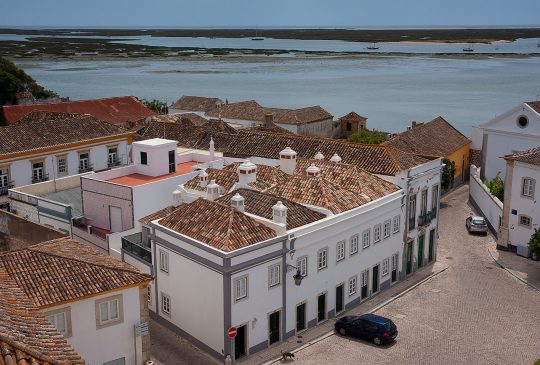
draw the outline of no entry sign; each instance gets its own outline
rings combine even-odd
[[[237,328],[235,327],[230,327],[227,332],[228,337],[233,338],[235,338],[237,334]]]

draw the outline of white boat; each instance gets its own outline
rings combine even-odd
[[[371,46],[367,46],[366,49],[373,50],[378,50],[380,47],[375,43],[374,42]]]
[[[251,40],[258,41],[264,40],[265,38],[261,36],[260,35],[258,29],[256,29],[255,36],[251,38]]]
[[[474,52],[474,48],[470,45],[468,46],[464,48],[463,47],[463,52]]]

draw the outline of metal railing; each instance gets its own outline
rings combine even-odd
[[[427,211],[429,212],[425,212],[425,214],[419,216],[419,225],[422,226],[427,225],[431,222],[432,218],[431,212]]]
[[[126,236],[121,238],[122,244],[122,249],[147,262],[152,264],[152,255],[151,250],[148,244],[142,240],[142,233],[141,232]]]
[[[45,174],[40,177],[32,177],[32,184],[48,181],[49,179],[49,175],[47,174]]]
[[[408,226],[410,232],[416,228],[416,215],[409,217],[408,222]]]
[[[79,166],[78,172],[79,174],[87,172],[93,171],[93,165],[91,164],[89,164],[85,167],[83,167]]]
[[[9,182],[6,186],[0,186],[0,196],[9,194],[8,193],[8,190],[14,188],[14,186],[13,182]]]
[[[124,155],[119,155],[121,156],[117,156],[115,159],[111,160],[109,159],[107,164],[108,168],[112,168],[121,166],[125,165],[124,160]]]

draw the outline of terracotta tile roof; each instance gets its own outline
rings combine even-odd
[[[292,229],[309,224],[326,217],[323,213],[318,212],[308,208],[291,200],[271,194],[248,189],[237,189],[215,200],[226,205],[231,205],[231,199],[237,192],[244,198],[245,212],[272,220],[273,216],[273,212],[272,208],[279,200],[288,208],[287,213],[287,229]]]
[[[206,114],[213,117],[264,122],[266,114],[273,114],[275,123],[286,124],[301,124],[315,122],[326,119],[330,119],[334,117],[319,105],[304,108],[296,109],[266,108],[253,100],[234,103],[225,104],[217,108],[207,111]]]
[[[213,97],[187,96],[182,96],[179,100],[172,104],[170,108],[182,110],[195,111],[201,111],[205,112],[216,107],[218,105],[224,103],[221,99]]]
[[[417,126],[406,131],[383,143],[406,152],[429,156],[446,157],[471,142],[469,139],[456,129],[442,117],[438,117],[427,123]]]
[[[178,207],[173,206],[169,206],[164,208],[139,219],[138,221],[142,224],[147,226],[150,222],[154,220],[163,218],[167,216],[176,210]]]
[[[324,160],[306,159],[301,158],[297,160],[296,172],[303,173],[311,164],[315,164],[320,170],[321,176],[328,179],[342,187],[356,193],[365,194],[370,200],[374,200],[395,192],[399,190],[399,187],[379,177],[358,168],[354,165],[342,163],[336,163]]]
[[[341,117],[340,120],[357,121],[361,122],[367,120],[367,118],[360,115],[353,111]]]
[[[298,157],[311,158],[319,151],[329,157],[336,153],[341,157],[343,162],[351,164],[372,173],[387,175],[394,175],[400,172],[421,164],[427,163],[429,159],[398,150],[390,146],[357,144],[349,143],[344,141],[326,138],[293,134],[282,134],[249,130],[241,130],[231,142],[224,152],[224,156],[246,158],[256,156],[275,159],[279,158],[279,152],[288,146],[298,153]]]
[[[118,97],[98,99],[62,102],[56,103],[42,104],[12,105],[3,107],[4,114],[9,124],[15,124],[22,118],[31,112],[36,110],[91,115],[99,119],[112,124],[122,124],[126,122],[134,122],[157,114],[148,108],[134,96],[125,96],[123,97]]]
[[[151,280],[150,276],[143,273],[131,266],[110,256],[101,253],[88,246],[67,238],[61,238],[31,246],[22,250],[8,252],[0,255],[0,266],[17,284],[37,307],[44,307],[99,294],[108,291],[144,283]]]
[[[533,165],[540,166],[540,147],[536,147],[528,150],[510,155],[507,155],[503,157],[506,161],[507,160],[517,161]]]
[[[343,212],[361,206],[370,200],[359,194],[342,187],[321,175],[317,177],[304,174],[295,174],[285,182],[267,190],[268,193],[284,197],[301,204],[326,208],[335,214]]]
[[[530,102],[526,102],[526,104],[527,104],[538,113],[540,114],[540,101],[532,101]]]
[[[91,116],[87,115],[59,113],[52,113],[32,112],[23,122],[0,128],[0,156],[2,155],[45,148],[60,146],[71,143],[87,141],[105,137],[127,135],[132,133],[121,128],[99,120]]]
[[[208,182],[213,180],[222,188],[225,193],[231,190],[238,181],[238,175],[235,171],[224,169],[209,168],[205,170],[208,175]],[[184,184],[184,188],[199,191],[206,191],[206,188],[202,188],[200,185],[200,180],[198,175]]]
[[[476,165],[474,166],[481,167],[482,165],[482,152],[483,151],[479,150],[470,149],[470,158],[469,160],[471,165]]]
[[[58,331],[34,305],[13,279],[0,267],[0,364],[37,365],[60,364],[85,364],[85,361],[75,351]]]
[[[279,183],[286,181],[290,176],[284,172],[278,167],[271,166],[262,164],[256,164],[257,168],[256,183],[252,183],[252,187],[262,191],[271,187]],[[224,167],[224,170],[232,171],[238,176],[236,171],[240,164],[239,162],[236,162]]]
[[[200,198],[195,201],[186,205],[159,221],[159,224],[177,232],[185,235],[223,251],[228,252],[255,244],[276,237],[275,231],[252,218],[240,212],[228,205]]]

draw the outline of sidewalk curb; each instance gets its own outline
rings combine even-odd
[[[449,268],[449,266],[445,266],[445,267],[436,272],[433,273],[416,283],[386,300],[380,304],[376,306],[367,312],[371,314],[377,311],[396,300],[408,293],[437,275],[443,272]],[[332,330],[310,341],[303,345],[298,348],[291,351],[292,353],[296,353],[321,341],[336,334],[335,333],[334,330]],[[270,365],[280,361],[281,357],[279,357],[261,364],[262,365]]]
[[[488,246],[488,251],[491,257],[496,264],[507,272],[512,276],[530,287],[539,292],[540,292],[540,288],[539,288],[532,284],[528,282],[524,279],[516,275],[509,269],[499,262],[493,255],[490,248]]]

